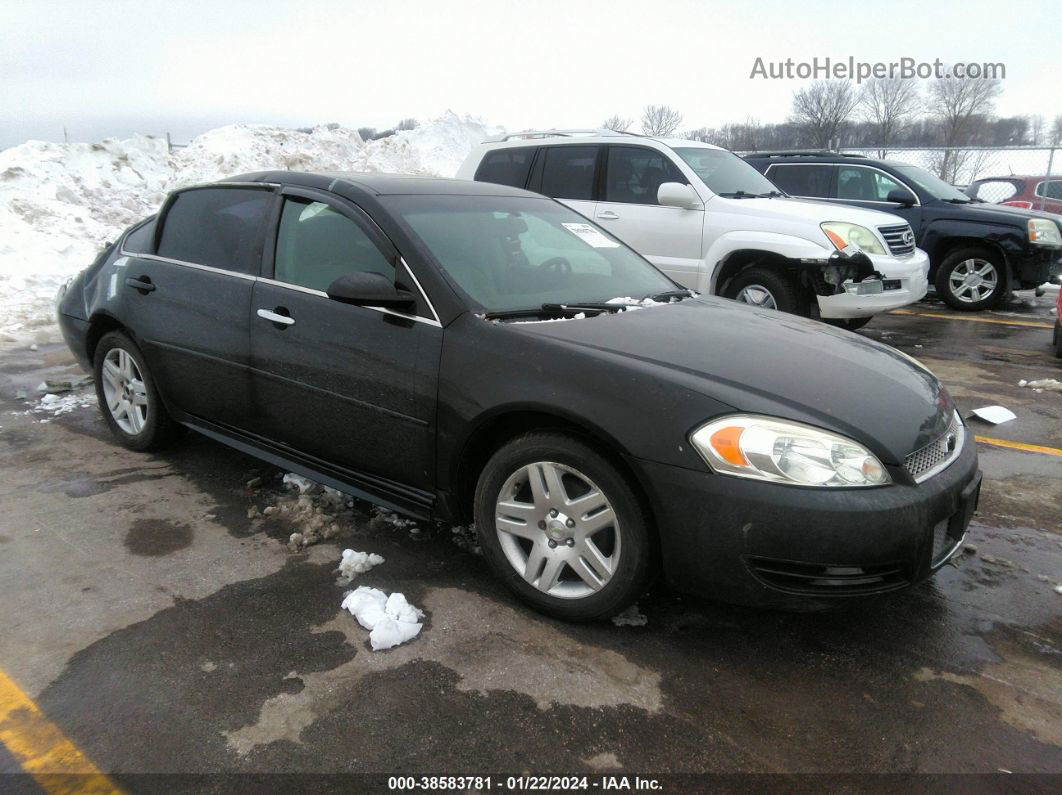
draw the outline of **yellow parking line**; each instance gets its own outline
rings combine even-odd
[[[904,309],[895,309],[887,314],[905,315],[952,320],[960,320],[970,322],[986,323],[1046,329],[1050,330],[1055,327],[1050,324],[1022,321],[1014,321],[995,318],[988,318],[965,315],[955,315],[939,313],[921,312]]]
[[[0,741],[18,762],[23,771],[32,775],[41,788],[52,795],[120,793],[118,787],[104,774],[53,724],[47,719],[37,706],[4,672],[0,670]]]
[[[976,441],[985,444],[1028,452],[1062,457],[1062,449],[1033,445],[1005,440],[979,436],[976,436]]]

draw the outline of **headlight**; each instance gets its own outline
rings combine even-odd
[[[1030,243],[1045,245],[1062,245],[1062,235],[1054,221],[1046,219],[1035,218],[1028,221],[1028,235]]]
[[[891,478],[878,459],[861,445],[842,436],[799,423],[762,416],[732,415],[708,423],[691,434],[690,441],[715,472],[734,476],[795,485],[831,487],[864,487],[885,485],[891,482]]]
[[[833,245],[839,250],[843,250],[852,244],[866,253],[885,255],[885,251],[875,235],[870,229],[859,225],[842,222],[823,222],[820,226]]]

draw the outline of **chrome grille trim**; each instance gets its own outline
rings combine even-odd
[[[908,455],[905,460],[905,467],[916,483],[920,483],[944,470],[957,459],[961,452],[965,441],[965,427],[957,410],[948,428],[943,434],[932,442]],[[949,451],[947,442],[949,435],[954,435],[955,442],[954,449]]]
[[[913,253],[915,247],[914,236],[909,224],[903,224],[877,227],[886,242],[891,253],[895,256],[907,256]],[[904,238],[907,233],[910,233],[911,243],[905,243]]]

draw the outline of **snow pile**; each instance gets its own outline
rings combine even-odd
[[[347,585],[358,575],[369,571],[375,566],[385,562],[383,557],[374,553],[361,552],[350,549],[344,549],[338,569],[341,576],[336,580],[338,585]]]
[[[1040,393],[1046,391],[1062,392],[1062,381],[1048,378],[1030,381],[1022,379],[1018,383],[1019,387],[1034,389],[1035,392]]]
[[[85,407],[97,405],[97,399],[94,391],[87,392],[75,393],[61,395],[49,393],[42,396],[32,410],[23,413],[46,414],[54,418]],[[51,419],[47,417],[38,421],[44,423],[49,423]]]
[[[449,112],[435,120],[379,140],[364,142],[354,130],[331,124],[303,130],[245,124],[222,127],[200,135],[187,146],[170,152],[164,139],[147,136],[69,144],[32,141],[0,152],[0,305],[5,309],[0,334],[16,339],[53,326],[52,300],[60,284],[91,262],[105,243],[113,241],[127,226],[157,210],[166,194],[175,188],[243,173],[272,169],[387,172],[452,176],[472,147],[500,130],[478,119]]]
[[[393,593],[389,596],[377,589],[361,586],[346,596],[340,606],[355,616],[361,626],[370,631],[370,644],[373,651],[390,649],[412,639],[418,635],[422,627],[420,620],[425,616],[422,611],[408,603],[402,593]]]

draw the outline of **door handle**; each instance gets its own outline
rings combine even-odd
[[[274,323],[285,326],[290,326],[295,324],[295,319],[288,315],[280,314],[270,310],[259,308],[257,312],[258,317],[262,318]],[[281,307],[276,308],[281,310]]]
[[[619,219],[619,215],[611,211],[604,211],[598,215],[598,218],[604,220],[612,220]]]
[[[145,295],[150,292],[154,291],[156,287],[146,275],[138,278],[133,278],[131,277],[126,279],[126,285],[139,291]]]

